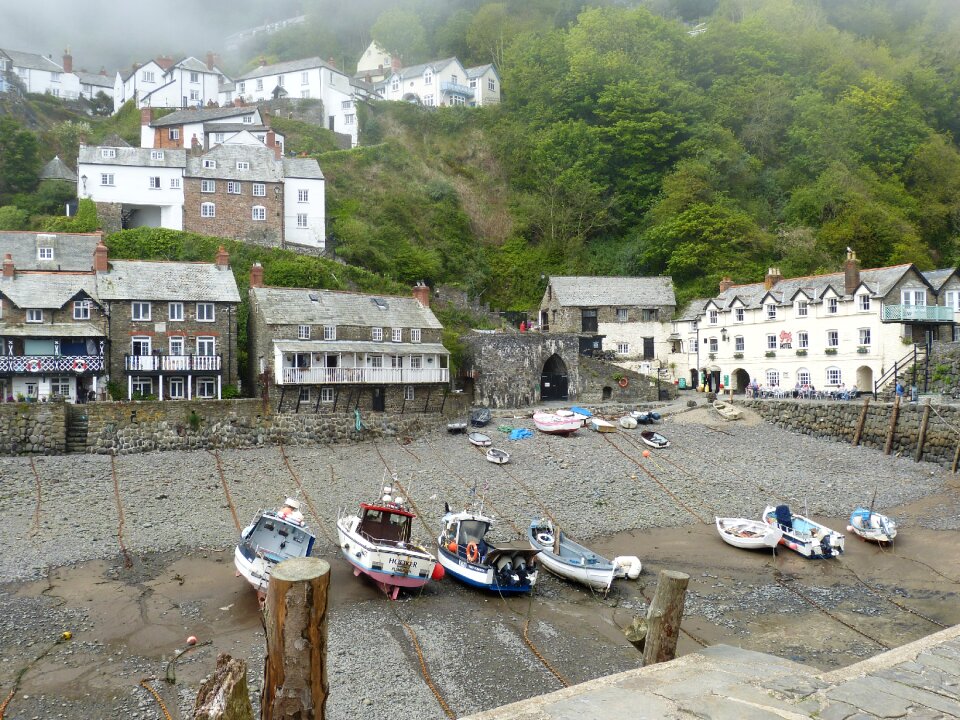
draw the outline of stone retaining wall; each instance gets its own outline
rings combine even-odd
[[[853,439],[863,406],[863,400],[823,402],[738,399],[736,403],[754,409],[767,421],[782,428],[822,438],[850,443]],[[960,429],[960,406],[936,404],[932,405],[921,460],[951,467],[960,437],[956,429]],[[923,400],[919,403],[905,403],[901,405],[894,432],[891,453],[911,457],[915,456],[922,420],[924,404]],[[883,450],[890,426],[892,403],[870,402],[861,438],[861,445]]]
[[[60,454],[65,451],[66,435],[66,408],[64,403],[9,403],[0,405],[0,454]]]

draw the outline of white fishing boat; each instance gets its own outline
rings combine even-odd
[[[535,559],[537,551],[528,547],[496,546],[486,539],[494,520],[483,512],[482,508],[452,512],[448,505],[442,520],[442,528],[437,540],[437,554],[439,562],[451,576],[468,585],[501,594],[515,594],[528,592],[535,586],[538,571]]]
[[[601,418],[592,417],[587,421],[591,429],[597,432],[607,433],[612,432],[616,432],[616,426],[612,423]]]
[[[391,599],[396,599],[401,589],[420,588],[432,579],[439,580],[445,573],[427,549],[411,540],[412,525],[415,515],[407,507],[404,498],[394,494],[392,485],[385,485],[381,499],[372,503],[361,503],[358,514],[339,513],[337,523],[338,537],[343,556],[354,567],[354,575],[367,574]]]
[[[572,434],[582,427],[586,417],[582,415],[568,411],[561,410],[554,413],[540,411],[533,413],[533,421],[538,430],[545,433],[566,436]]]
[[[548,519],[544,518],[531,523],[528,531],[530,546],[539,552],[538,560],[546,569],[559,576],[582,584],[605,593],[609,590],[614,579],[625,577],[632,579],[638,578],[642,569],[641,561],[635,556],[616,557],[612,561],[575,542],[568,537]]]
[[[642,442],[649,446],[657,449],[661,449],[669,447],[670,443],[668,439],[658,432],[645,430],[640,433],[640,437]]]
[[[492,440],[488,435],[478,432],[472,432],[468,434],[468,441],[472,444],[479,447],[490,447],[492,444]]]
[[[783,536],[783,531],[778,527],[760,521],[742,518],[725,518],[715,517],[716,526],[722,540],[735,547],[749,549],[773,548],[779,543]]]
[[[637,420],[633,417],[628,415],[620,418],[619,420],[619,424],[622,428],[627,429],[635,429],[638,424]]]
[[[234,560],[237,573],[246,579],[261,595],[265,595],[273,566],[287,559],[310,556],[316,537],[305,524],[299,501],[288,497],[281,508],[274,510],[260,510],[249,524],[241,532],[240,540],[235,549]]]
[[[787,505],[766,506],[762,519],[768,524],[779,528],[783,533],[780,543],[808,558],[820,559],[837,557],[844,552],[844,535],[808,518],[792,513]]]
[[[884,515],[865,508],[856,508],[851,515],[847,530],[867,541],[874,542],[882,545],[892,543],[897,534],[896,521]]]
[[[731,421],[739,419],[742,417],[742,410],[727,402],[719,400],[713,401],[713,407],[722,418]]]
[[[510,454],[503,449],[491,447],[486,454],[486,459],[490,462],[496,464],[507,464],[510,460]]]

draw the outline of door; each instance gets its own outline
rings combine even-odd
[[[654,337],[643,337],[643,359],[648,360],[653,359],[654,355]]]
[[[328,115],[328,128],[330,131],[334,131],[335,127],[335,117],[334,115],[330,115],[329,117]]]
[[[545,363],[540,377],[541,399],[545,401],[550,400],[567,400],[569,380],[566,365],[558,355],[554,354]]]
[[[597,332],[598,328],[598,314],[597,309],[584,308],[581,312],[581,326],[582,332]]]
[[[373,397],[372,398],[372,411],[383,412],[385,409],[385,388],[381,387],[374,387],[372,390]]]

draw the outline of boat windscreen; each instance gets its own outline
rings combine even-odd
[[[459,533],[458,544],[465,545],[471,542],[480,542],[489,528],[489,522],[478,520],[461,520],[459,528]]]

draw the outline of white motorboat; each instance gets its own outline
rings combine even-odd
[[[740,548],[750,549],[773,548],[779,543],[783,536],[783,529],[760,521],[742,518],[725,518],[715,517],[716,526],[722,540],[730,545]]]
[[[562,410],[554,413],[539,411],[534,413],[533,418],[534,423],[538,430],[545,433],[558,435],[567,436],[575,432],[583,426],[586,416],[571,412]]]
[[[593,552],[570,539],[547,518],[532,522],[529,528],[529,541],[532,548],[539,551],[538,560],[547,569],[558,576],[581,583],[591,588],[605,593],[609,590],[614,579],[620,577],[638,578],[642,568],[641,562],[638,557],[630,556],[618,557],[610,560]]]
[[[420,588],[432,579],[439,580],[445,573],[427,549],[411,540],[412,523],[415,516],[407,507],[404,498],[394,494],[392,486],[385,485],[381,499],[372,503],[361,503],[358,514],[341,513],[337,521],[339,541],[344,558],[354,566],[354,575],[366,574],[392,599],[396,599],[401,589]]]
[[[265,595],[273,566],[287,559],[310,556],[315,542],[315,536],[305,524],[299,501],[288,497],[280,509],[272,510],[260,510],[249,524],[241,532],[240,540],[235,549],[234,561],[238,574],[245,578],[261,595]]]
[[[865,508],[856,508],[851,515],[847,529],[866,541],[875,542],[882,545],[892,543],[897,534],[896,521],[884,515]]]
[[[787,505],[766,506],[762,517],[766,523],[779,528],[783,533],[780,543],[806,557],[816,559],[831,558],[841,555],[844,550],[844,535],[806,517],[794,514]]]

